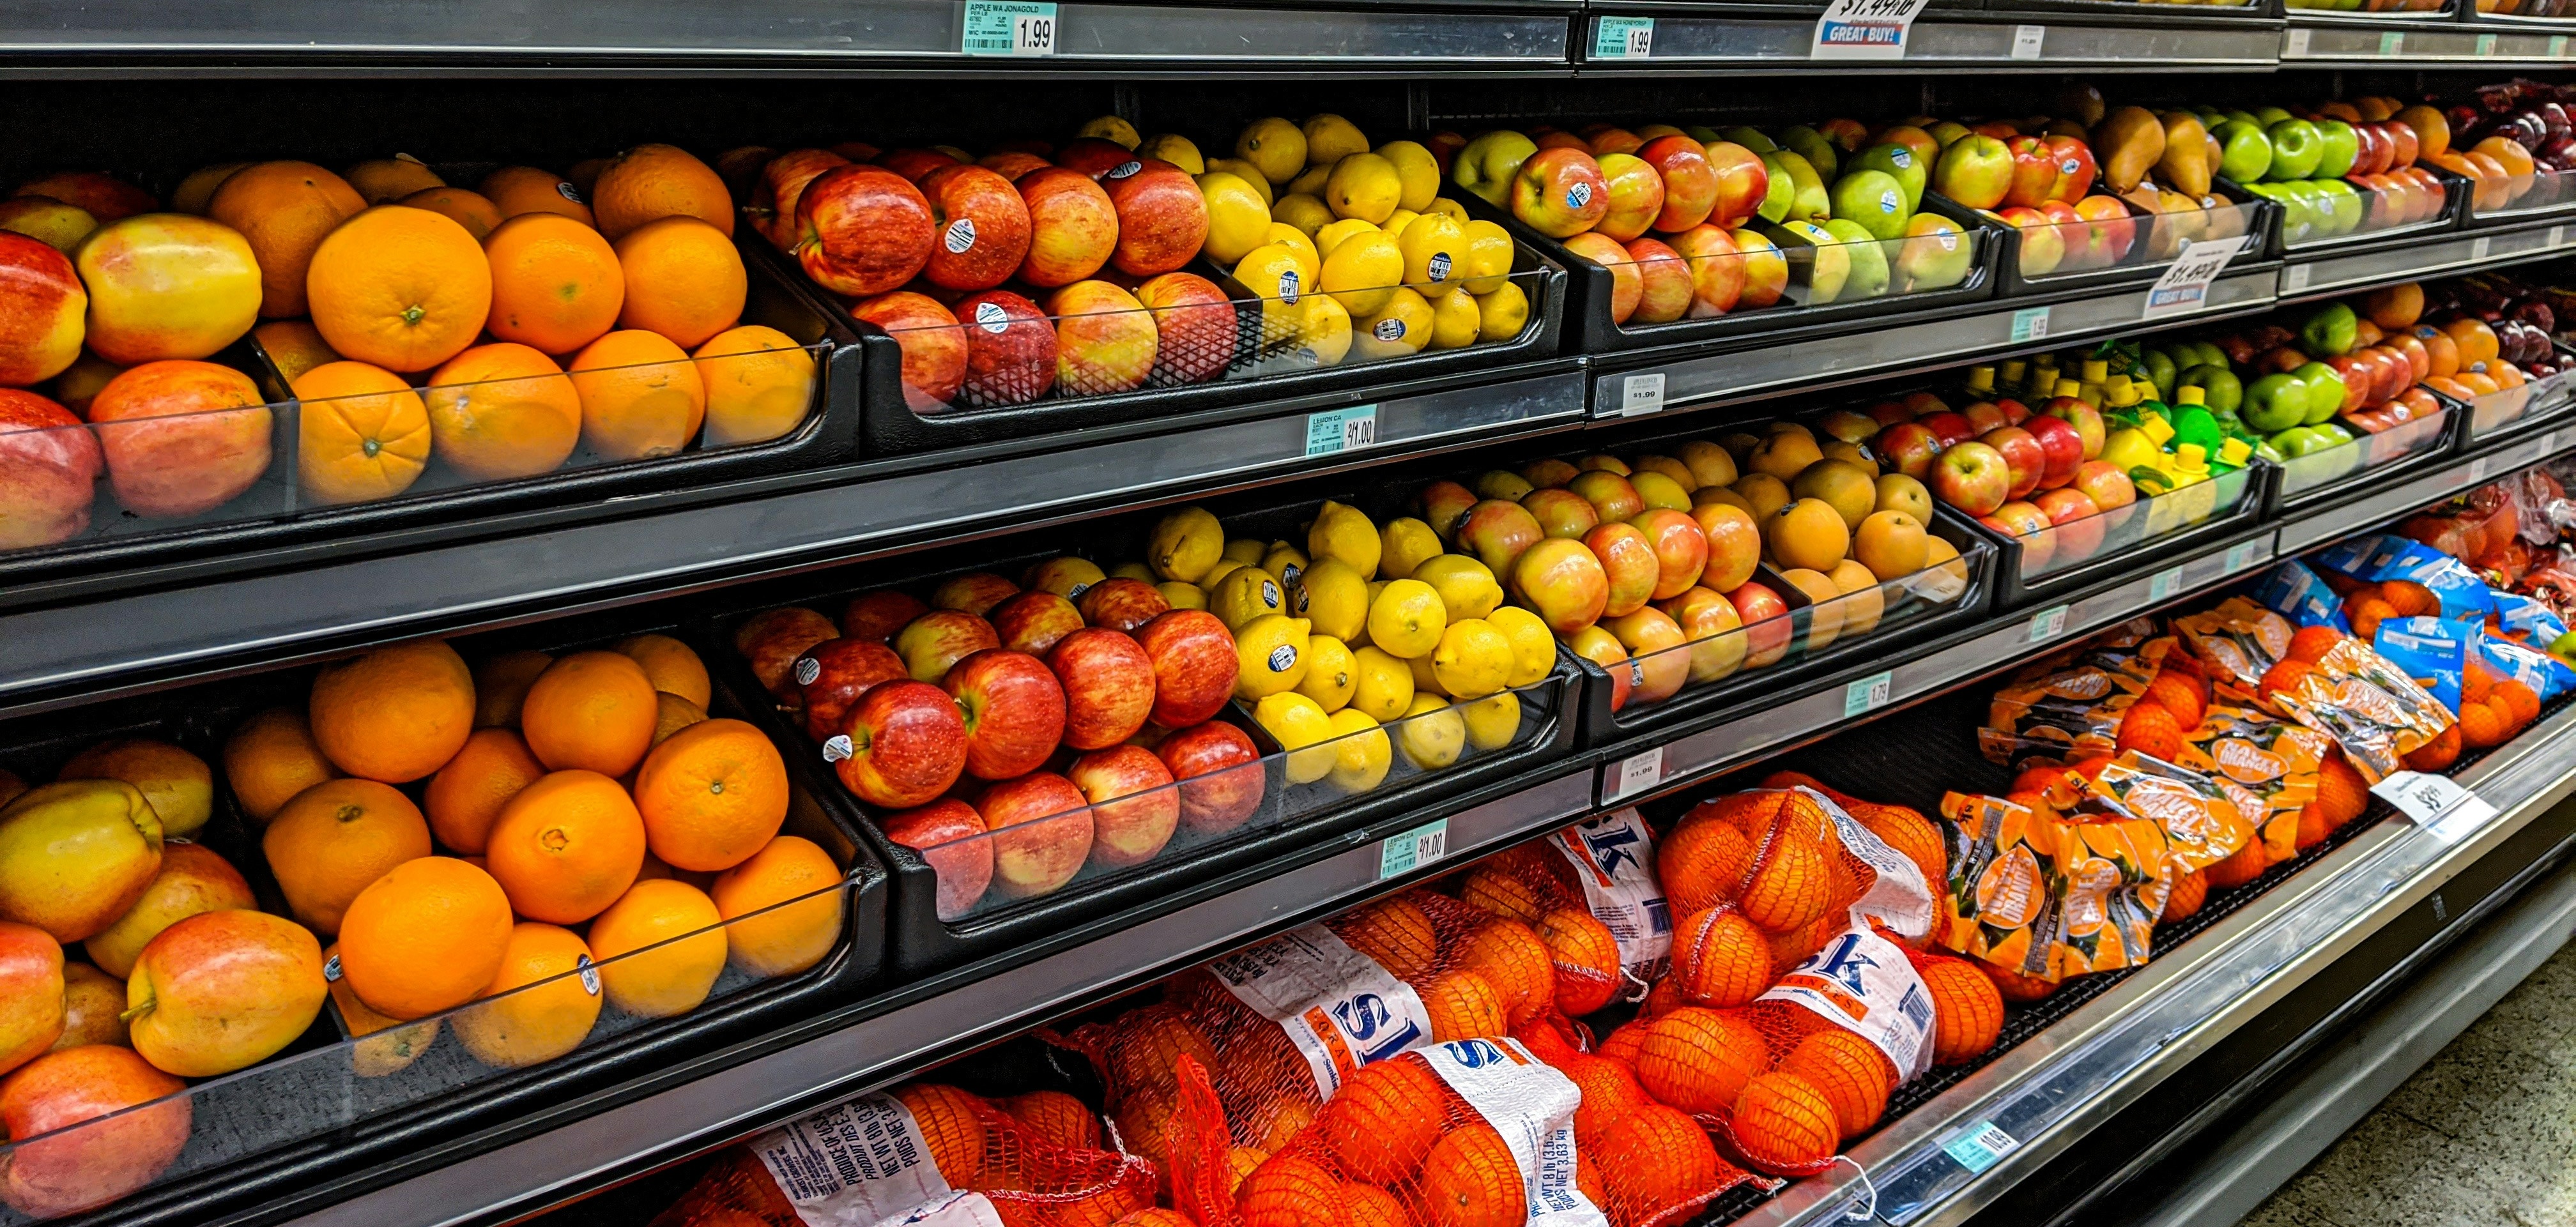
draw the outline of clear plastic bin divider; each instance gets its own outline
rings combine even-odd
[[[2287,501],[2351,478],[2354,474],[2377,468],[2441,445],[2451,422],[2451,410],[2447,410],[2401,423],[2383,431],[2360,433],[2350,442],[2286,458],[2281,462],[2282,476],[2279,496]]]
[[[2135,548],[2151,545],[2155,539],[2189,530],[2236,509],[2251,488],[2256,469],[2251,465],[2116,508],[2017,536],[1993,530],[2020,547],[2019,575],[2025,582],[2056,574]]]

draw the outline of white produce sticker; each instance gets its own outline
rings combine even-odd
[[[1582,1096],[1566,1075],[1536,1059],[1515,1039],[1464,1039],[1433,1045],[1422,1052],[1428,1066],[1501,1135],[1522,1178],[1528,1227],[1607,1227],[1606,1216],[1577,1185],[1578,1156],[1571,1123]]]
[[[1239,1001],[1280,1026],[1303,1055],[1319,1092],[1327,1098],[1360,1066],[1387,1059],[1431,1041],[1429,1013],[1413,989],[1320,924],[1301,927],[1209,964],[1209,970]]]
[[[932,1208],[934,1203],[952,1200],[952,1187],[934,1164],[927,1141],[909,1110],[889,1095],[873,1094],[805,1116],[754,1139],[752,1149],[804,1222],[814,1227],[866,1227]],[[981,1207],[982,1220],[954,1217],[978,1213],[972,1206],[944,1210],[947,1227],[999,1227],[999,1217],[981,1195],[967,1195]]]
[[[1590,913],[1610,931],[1617,944],[1626,979],[1618,1000],[1640,1000],[1669,963],[1672,927],[1669,903],[1653,873],[1654,847],[1651,831],[1636,809],[1626,808],[1603,817],[1560,829],[1547,843],[1573,864]]]
[[[1929,1067],[1933,1007],[1928,990],[1900,948],[1863,925],[1854,925],[1790,971],[1757,1000],[1792,1002],[1850,1031],[1879,1048],[1908,1080]]]

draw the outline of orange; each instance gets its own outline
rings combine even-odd
[[[2345,637],[2331,626],[2320,624],[2301,628],[2293,634],[2286,658],[2314,665]]]
[[[1575,1084],[1581,1097],[1573,1122],[1579,1146],[1591,1149],[1603,1134],[1625,1116],[1650,1102],[1632,1072],[1621,1062],[1597,1055],[1579,1054],[1561,1064],[1560,1068]]]
[[[291,383],[317,367],[342,360],[328,345],[307,319],[268,321],[253,329],[254,338],[283,376]]]
[[[531,347],[512,342],[476,346],[456,355],[433,375],[426,399],[437,453],[447,465],[472,478],[490,481],[552,472],[569,458],[580,438],[581,403],[574,385],[554,361]]]
[[[1494,1126],[1480,1122],[1460,1127],[1440,1139],[1424,1162],[1418,1194],[1426,1227],[1520,1227],[1528,1218],[1521,1174],[1509,1148]]]
[[[2471,749],[2482,749],[2500,745],[2511,736],[2511,727],[2504,711],[2492,704],[2481,702],[2463,702],[2459,715],[2458,726],[2463,744]]]
[[[1346,943],[1399,979],[1413,980],[1427,973],[1438,953],[1436,932],[1428,915],[1406,895],[1397,895],[1368,905],[1331,921],[1330,929]]]
[[[2401,617],[2439,613],[2439,600],[2431,590],[2423,584],[2404,580],[2392,580],[2381,583],[2380,588],[2382,596]]]
[[[668,879],[638,881],[592,922],[589,934],[595,957],[599,959],[610,1004],[627,1013],[650,1019],[689,1012],[704,1001],[727,960],[727,944],[717,908],[704,892],[684,883]]]
[[[719,447],[767,441],[787,435],[803,423],[812,405],[814,385],[814,355],[782,331],[759,325],[738,325],[720,332],[693,351],[706,397],[705,447]]]
[[[704,708],[669,692],[656,690],[657,718],[652,744],[657,747],[676,732],[709,718]]]
[[[614,241],[625,284],[625,299],[617,325],[657,332],[683,348],[699,347],[738,322],[747,294],[747,274],[739,252],[723,230],[693,217],[667,217],[648,222]]]
[[[1115,1114],[1118,1133],[1131,1149],[1159,1166],[1169,1162],[1169,1137],[1175,1125],[1176,1101],[1165,1093],[1154,1092],[1126,1096]]]
[[[2042,1000],[2052,995],[2058,987],[2056,983],[2036,977],[2028,976],[1980,960],[1976,965],[1996,986],[2001,997],[2007,1002],[2030,1002]]]
[[[2323,808],[2314,802],[2301,807],[2296,817],[2293,838],[2293,854],[2303,852],[2322,842],[2332,834],[2334,827]]]
[[[527,691],[553,661],[552,655],[532,650],[513,650],[487,658],[475,665],[472,671],[477,697],[475,724],[476,728],[516,726]]]
[[[520,922],[511,929],[499,971],[478,1003],[459,1011],[452,1019],[457,1037],[477,1060],[495,1068],[514,1069],[542,1063],[575,1051],[591,1032],[601,1010],[589,949],[578,935],[550,924]]]
[[[590,197],[602,170],[610,163],[608,158],[593,157],[580,160],[570,166],[564,176],[586,199]]]
[[[1413,1219],[1400,1200],[1382,1188],[1358,1183],[1346,1183],[1343,1187],[1343,1222],[1346,1227],[1414,1227]]]
[[[746,860],[716,877],[710,894],[727,923],[726,935],[733,967],[763,979],[794,974],[819,964],[831,951],[842,931],[841,869],[820,846],[799,836],[779,836]]]
[[[626,793],[614,780],[592,771],[573,769],[550,773],[512,795],[491,827],[485,853],[489,870],[507,894],[515,911],[525,918],[571,925],[590,919],[618,900],[635,882],[644,857],[643,825]]]
[[[625,283],[615,252],[597,230],[574,219],[553,213],[530,213],[505,220],[483,240],[492,282],[492,310],[486,326],[495,339],[526,344],[549,354],[570,354],[610,331],[625,299]]]
[[[484,326],[491,302],[491,276],[481,248],[464,226],[442,214],[402,205],[380,205],[348,219],[322,239],[305,272],[306,302],[314,323],[336,353],[405,374],[430,369],[466,350]]]
[[[2322,810],[2330,826],[2339,827],[2363,816],[2369,801],[2369,785],[2337,747],[2330,750],[2321,763],[2315,804]],[[2508,682],[2503,684],[2519,687],[2519,683]]]
[[[1451,965],[1472,970],[1493,986],[1503,1000],[1508,1025],[1523,1025],[1553,1006],[1555,994],[1553,967],[1548,947],[1530,927],[1517,921],[1497,919],[1480,926],[1463,937],[1452,952]]]
[[[419,394],[391,372],[361,362],[337,361],[314,368],[292,382],[300,413],[298,468],[300,493],[318,503],[335,504],[383,499],[402,492],[415,482],[427,465],[432,439],[427,413]]]
[[[2357,636],[2367,640],[2373,638],[2380,622],[2396,615],[2392,605],[2375,595],[2356,595],[2347,602],[2345,610],[2348,622]]]
[[[1471,871],[1462,883],[1460,894],[1463,901],[1501,917],[1527,923],[1536,921],[1547,910],[1547,901],[1522,874],[1501,865],[1485,864]]]
[[[212,196],[227,177],[252,163],[236,161],[206,165],[188,173],[172,191],[169,203],[169,211],[203,217]]]
[[[2228,889],[2248,883],[2261,876],[2269,864],[2263,841],[2258,838],[2249,841],[2247,845],[2223,861],[2207,866],[2201,871],[2209,889]]]
[[[635,660],[644,668],[648,681],[656,691],[680,697],[703,709],[711,700],[711,683],[705,666],[695,651],[671,635],[645,634],[631,637],[616,644],[614,650]]]
[[[1779,1070],[1798,1075],[1831,1102],[1841,1138],[1855,1137],[1876,1124],[1884,1112],[1888,1097],[1896,1081],[1894,1067],[1885,1054],[1863,1038],[1838,1026],[1826,1026],[1806,1036],[1779,1062]]]
[[[667,144],[646,144],[625,151],[602,167],[589,195],[599,230],[613,241],[657,219],[676,216],[704,221],[729,238],[733,232],[733,209],[729,192],[714,170],[686,151]]]
[[[1680,913],[1696,912],[1737,896],[1752,860],[1752,845],[1738,828],[1728,822],[1703,819],[1683,822],[1656,849],[1658,873],[1672,908]]]
[[[349,1048],[351,1068],[362,1077],[382,1077],[401,1071],[427,1052],[435,1041],[441,1024],[436,1020],[405,1024],[378,1013],[356,997],[345,976],[328,979],[329,993],[350,1036],[361,1038]],[[339,947],[335,942],[323,951],[326,969],[338,958]]]
[[[306,314],[306,269],[326,236],[347,219],[366,209],[369,203],[349,183],[321,166],[301,161],[274,161],[250,164],[226,178],[210,199],[207,216],[240,232],[250,244],[262,276],[261,317],[284,318]]]
[[[2004,1016],[2003,1000],[1993,983],[1964,960],[1938,957],[1917,967],[1932,1000],[1934,1016],[1934,1061],[1938,1064],[1954,1064],[1972,1060],[1990,1050],[1999,1038]]]
[[[1941,829],[1912,809],[1901,806],[1869,804],[1853,813],[1856,819],[1891,848],[1914,862],[1924,873],[1928,891],[1937,901],[1944,892],[1947,875],[1947,849]]]
[[[2208,879],[2203,872],[2195,871],[2178,878],[2171,887],[2160,921],[2166,923],[2184,920],[2197,913],[2205,901],[2208,889]]]
[[[593,212],[570,182],[551,172],[524,166],[507,166],[492,171],[478,185],[479,193],[491,201],[504,219],[537,212],[559,214],[589,225],[595,224]]]
[[[1747,882],[1738,900],[1746,918],[1772,934],[1788,933],[1814,922],[1831,906],[1831,875],[1820,837],[1792,831],[1785,823]]]
[[[1534,930],[1548,950],[1553,970],[1556,1005],[1565,1015],[1579,1017],[1606,1006],[1623,987],[1623,970],[1615,935],[1584,907],[1554,909],[1541,918]]]
[[[1831,1159],[1840,1135],[1840,1121],[1835,1105],[1825,1094],[1797,1073],[1776,1071],[1752,1077],[1734,1105],[1729,1124],[1735,1142],[1755,1165],[1776,1169],[1803,1169]]]
[[[719,871],[732,868],[765,846],[782,826],[788,807],[786,771],[782,756],[767,736],[745,721],[712,718],[692,724],[650,750],[636,778],[635,797],[654,855],[678,869]]]
[[[1638,1017],[1613,1029],[1596,1047],[1599,1055],[1628,1067],[1633,1071],[1641,1055],[1646,1030],[1655,1014],[1663,1011],[1643,1013]]]
[[[684,351],[658,333],[638,329],[612,332],[589,344],[570,363],[570,376],[583,408],[583,438],[593,451],[612,461],[668,456],[684,450],[696,436],[704,418],[705,396],[698,370]]]
[[[1177,1010],[1167,1005],[1134,1010],[1119,1021],[1116,1046],[1111,1053],[1106,1077],[1113,1092],[1122,1095],[1150,1092],[1168,1095],[1178,1084],[1177,1069],[1180,1057],[1187,1056],[1212,1072],[1218,1069],[1214,1047],[1200,1030]]]
[[[264,823],[298,793],[338,774],[315,740],[303,714],[281,707],[262,711],[244,722],[227,740],[223,753],[224,772],[244,813],[255,821]]]
[[[1604,1135],[1596,1159],[1607,1188],[1609,1204],[1604,1207],[1615,1227],[1637,1227],[1664,1219],[1668,1211],[1711,1193],[1718,1185],[1719,1159],[1705,1132],[1691,1118],[1673,1107],[1649,1103],[1612,1126]]]
[[[1321,1165],[1295,1154],[1275,1154],[1246,1177],[1238,1188],[1236,1200],[1242,1227],[1343,1227],[1341,1182]]]
[[[1695,1114],[1720,1114],[1731,1106],[1749,1078],[1767,1069],[1771,1062],[1760,1033],[1739,1015],[1688,1005],[1658,1017],[1647,1026],[1636,1062],[1640,1085],[1657,1100]]]
[[[478,193],[459,187],[440,186],[422,189],[399,198],[397,203],[441,214],[457,222],[478,242],[484,242],[505,220],[493,202]]]
[[[2178,762],[2185,746],[2184,733],[2177,716],[2159,703],[2142,699],[2129,707],[2119,726],[2117,749],[2124,753],[2133,751],[2168,762]]]
[[[2494,683],[2488,702],[2506,709],[2512,725],[2518,729],[2536,720],[2540,709],[2539,697],[2528,685],[2515,678],[2501,678]],[[2343,820],[2359,816],[2357,810]],[[2358,779],[2357,774],[2351,778]]]
[[[2258,692],[2261,697],[2268,698],[2276,692],[2297,690],[2301,681],[2312,671],[2312,665],[2293,659],[2284,659],[2272,665],[2264,674],[2258,685]]]
[[[2419,771],[2430,772],[2443,770],[2456,762],[2463,746],[2460,725],[2454,724],[2445,729],[2431,741],[2406,755],[2404,760],[2409,768]]]
[[[1346,1080],[1317,1115],[1315,1125],[1322,1146],[1349,1177],[1378,1185],[1409,1180],[1419,1169],[1442,1132],[1448,1087],[1425,1065],[1416,1060],[1395,1059],[1363,1066]]]
[[[1491,983],[1472,970],[1459,969],[1442,972],[1420,987],[1418,993],[1426,1009],[1436,1042],[1506,1034],[1508,1029],[1504,997]]]
[[[916,1083],[896,1088],[890,1095],[910,1113],[931,1153],[930,1157],[941,1175],[953,1188],[972,1188],[981,1181],[987,1148],[986,1132],[976,1109],[983,1104],[978,1097],[953,1087],[929,1083]]]
[[[2459,359],[2464,369],[2474,369],[2478,364],[2492,361],[2498,356],[2500,344],[2490,325],[2472,316],[2462,316],[2441,325],[2459,350]]]
[[[471,731],[475,704],[473,681],[462,659],[441,640],[424,640],[379,649],[324,667],[314,679],[308,710],[312,734],[325,756],[342,772],[396,784],[428,776],[452,757]]]
[[[583,768],[613,778],[637,767],[650,748],[659,710],[644,668],[627,656],[612,651],[588,650],[558,658],[532,684],[521,710],[521,729],[533,754],[551,769]]]
[[[1042,1142],[1065,1147],[1096,1149],[1100,1147],[1102,1134],[1099,1117],[1078,1099],[1061,1091],[1037,1090],[998,1101],[994,1104]]]
[[[370,205],[403,198],[416,193],[443,187],[445,181],[419,160],[408,155],[363,161],[349,167],[345,176],[349,185]]]
[[[1253,1146],[1234,1146],[1229,1149],[1227,1157],[1231,1183],[1228,1192],[1239,1197],[1242,1182],[1249,1174],[1270,1157],[1269,1152]]]
[[[2169,712],[2177,726],[2186,733],[2198,728],[2204,713],[2202,694],[2194,680],[2174,671],[2159,671],[2142,697],[2144,701],[2152,702]]]
[[[1147,1206],[1108,1221],[1107,1227],[1199,1227],[1196,1221],[1180,1211],[1161,1207]],[[1083,1216],[1106,1211],[1092,1211],[1091,1204],[1125,1197],[1124,1190],[1114,1190],[1093,1196],[1059,1211],[1058,1222],[1068,1227]]]
[[[512,923],[507,896],[487,872],[456,858],[426,856],[401,863],[365,888],[348,907],[340,931],[341,967],[354,992],[375,1011],[398,1020],[416,1019],[463,1004],[485,990],[498,974],[509,943]]]
[[[1716,908],[1689,914],[1674,927],[1670,980],[1691,1003],[1721,1009],[1751,1003],[1772,985],[1774,962],[1767,935],[1732,909]]]
[[[2495,679],[2494,674],[2472,660],[2463,668],[2461,682],[2461,694],[2464,702],[2473,704],[2488,702]]]
[[[516,732],[506,728],[476,729],[459,752],[430,779],[424,800],[428,823],[439,844],[456,852],[481,856],[487,847],[489,832],[509,800],[547,773]]]
[[[318,784],[299,794],[276,813],[263,835],[262,849],[295,918],[327,936],[340,930],[345,911],[362,890],[403,862],[432,855],[428,826],[410,799],[388,785],[365,779],[339,779]]]

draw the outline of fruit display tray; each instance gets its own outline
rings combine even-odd
[[[2471,412],[2460,443],[2463,449],[2514,439],[2564,418],[2571,405],[2576,405],[2576,367],[2557,374],[2528,381],[2522,388],[2483,394],[2468,402]],[[2576,360],[2576,350],[2554,339],[2552,343],[2562,360]]]
[[[792,794],[785,832],[811,838],[845,867],[843,936],[814,970],[761,982],[728,967],[706,1004],[660,1021],[625,1018],[608,1009],[580,1049],[551,1061],[515,1070],[494,1070],[471,1057],[443,1023],[427,1052],[392,1071],[375,1070],[373,1050],[348,1035],[335,1003],[328,1003],[303,1037],[266,1063],[194,1084],[185,1092],[194,1122],[187,1147],[157,1182],[119,1201],[65,1222],[100,1227],[201,1221],[219,1207],[300,1187],[317,1170],[371,1154],[403,1153],[463,1129],[491,1125],[856,1000],[876,979],[883,959],[887,873],[866,842],[806,796]],[[79,748],[116,736],[167,740],[205,759],[214,773],[214,812],[203,839],[245,874],[265,911],[288,914],[260,847],[257,826],[239,811],[222,771],[222,746],[233,727],[265,706],[302,704],[311,674],[301,670],[154,694],[59,716],[29,717],[0,727],[0,764],[38,781]],[[467,657],[511,649],[570,650],[674,628],[631,612],[573,618],[461,641]],[[739,717],[718,691],[710,715]],[[0,1224],[31,1221],[0,1210]],[[613,1035],[603,1031],[614,1019],[627,1024]]]
[[[1821,324],[1843,324],[1846,332],[1905,313],[1934,311],[1990,298],[1996,293],[1998,244],[1982,230],[1962,229],[1973,248],[1966,277],[1956,286],[1915,293],[1896,293],[1809,306],[1782,301],[1766,308],[1734,310],[1724,315],[1651,324],[1617,324],[1610,317],[1613,277],[1609,269],[1580,256],[1470,193],[1459,198],[1472,217],[1500,222],[1521,244],[1535,248],[1568,273],[1564,308],[1568,346],[1576,352],[1594,354],[1735,337]]]
[[[2277,206],[2263,258],[2276,260],[2296,256],[2342,255],[2385,247],[2400,247],[2420,240],[2426,235],[2457,229],[2462,223],[2473,186],[2469,179],[2434,167],[2428,171],[2445,184],[2443,209],[2433,218],[2397,227],[2373,228],[2365,221],[2363,227],[2343,235],[2292,242],[2288,236],[2289,220],[2286,208]],[[2213,179],[2213,186],[2243,197],[2249,196],[2244,186],[2225,179]]]
[[[2435,393],[2444,410],[2430,418],[2420,418],[2374,434],[2357,434],[2352,443],[2283,460],[2266,495],[2265,518],[2300,515],[2361,491],[2362,486],[2374,486],[2415,476],[2450,459],[2460,447],[2471,415],[2466,405]]]
[[[1999,548],[1995,608],[1999,613],[2052,599],[2055,594],[2075,590],[2118,573],[2150,568],[2165,559],[2182,557],[2246,530],[2263,518],[2271,483],[2278,479],[2278,468],[2257,456],[2243,469],[2060,527],[2032,536],[2047,538],[2045,550],[2033,548],[2029,538],[2012,537],[1979,522],[1973,527]],[[2068,528],[2102,520],[2098,544]],[[2081,551],[2076,557],[2059,557],[2060,550]]]
[[[2179,248],[2160,256],[2151,254],[2149,240],[2156,216],[2114,195],[2140,231],[2121,259],[2107,266],[2029,276],[2021,272],[2022,228],[1981,214],[1927,188],[1923,197],[1925,208],[1994,235],[1988,241],[1996,247],[1997,296],[2006,298],[2080,291],[2090,292],[2155,283],[2179,254]],[[2238,272],[2266,258],[2280,209],[2276,204],[2213,183],[2212,193],[2229,202],[2232,228],[2251,239],[2222,272]],[[2134,0],[2085,0],[2089,2],[2131,4]]]
[[[2128,26],[2139,25],[2160,26],[2204,24],[2213,19],[2279,21],[2284,13],[2277,0],[2256,0],[2242,4],[2200,4],[2180,5],[2143,0],[1983,0],[1982,11],[1998,14],[2037,14],[2094,19],[2093,24]]]
[[[1355,398],[1383,400],[1476,382],[1501,365],[1555,357],[1559,351],[1568,291],[1567,269],[1525,241],[1516,245],[1511,281],[1522,288],[1529,304],[1528,320],[1519,336],[1507,341],[1303,370],[1138,389],[1106,395],[1043,399],[1022,405],[966,406],[926,414],[908,405],[900,377],[901,347],[893,334],[853,316],[838,297],[811,282],[791,261],[753,235],[740,236],[749,264],[760,265],[774,278],[790,285],[807,308],[827,321],[832,339],[866,353],[858,379],[833,383],[831,414],[857,421],[860,455],[869,460],[933,455],[949,449],[1014,444],[1019,452],[1068,445],[1077,434],[1194,413],[1202,424],[1251,419],[1348,403]],[[1259,360],[1264,315],[1257,296],[1202,256],[1188,269],[1218,284],[1237,312],[1238,326],[1232,367]]]

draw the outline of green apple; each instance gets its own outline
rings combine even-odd
[[[1516,131],[1496,130],[1479,135],[1456,153],[1452,168],[1452,179],[1455,184],[1498,207],[1502,206],[1521,165],[1536,152],[1536,146],[1530,138]]]
[[[2347,392],[2347,386],[2333,369],[2320,362],[2309,362],[2290,372],[2291,376],[2301,381],[2307,389],[2307,411],[2301,424],[2312,426],[2330,422],[2339,411]]]
[[[1777,223],[1789,217],[1795,205],[1798,192],[1796,180],[1786,166],[1774,161],[1777,157],[1795,157],[1775,151],[1760,154],[1766,173],[1765,197],[1756,208],[1756,215],[1763,221]]]
[[[2350,183],[2340,178],[2311,180],[2322,204],[2329,212],[2335,233],[2339,235],[2354,233],[2361,227],[2365,211],[2365,201],[2357,189]]]
[[[1834,219],[1855,222],[1865,233],[1880,239],[1900,238],[1913,211],[1899,181],[1884,171],[1860,168],[1835,181],[1830,193]]]
[[[1887,246],[1864,226],[1852,220],[1838,218],[1824,223],[1823,228],[1832,239],[1841,244],[1848,257],[1850,272],[1842,295],[1846,298],[1871,298],[1885,295],[1892,279]]]
[[[2232,119],[2221,123],[2212,131],[2222,148],[2219,174],[2239,184],[2249,184],[2260,180],[2272,164],[2273,153],[2270,141],[2260,126],[2248,120],[2241,121]]]
[[[1792,126],[1782,132],[1779,143],[1780,147],[1800,155],[1823,180],[1836,179],[1841,155],[1837,146],[1812,126]]]
[[[2309,389],[2306,383],[2286,373],[2276,372],[2259,377],[2245,387],[2243,404],[2240,410],[2241,419],[2254,431],[2273,435],[2277,446],[2280,441],[2277,433],[2304,424],[2309,406]]]
[[[1904,205],[1908,215],[1920,209],[1920,200],[1928,179],[1929,168],[1915,150],[1900,144],[1886,143],[1869,147],[1850,163],[1844,177],[1866,170],[1880,171],[1895,179],[1904,193]]]
[[[2320,156],[2311,176],[2320,179],[2338,179],[2349,172],[2359,153],[2359,138],[2350,124],[2340,119],[2329,118],[2314,123],[2320,138]]]
[[[2312,356],[2337,356],[2350,353],[2356,346],[2358,318],[2350,306],[2340,301],[2317,308],[2302,325],[2298,335],[2301,350]]]
[[[2271,434],[2268,440],[2284,457],[2293,458],[2305,456],[2322,450],[2331,445],[2323,436],[2305,426],[2293,426]]]
[[[2355,441],[2355,437],[2341,423],[2330,421],[2309,427],[2319,435],[2338,445]]]
[[[2178,388],[2197,387],[2203,390],[2205,402],[2213,412],[2239,412],[2243,407],[2244,387],[2236,374],[2223,362],[2197,365],[2184,369],[2180,374]]]
[[[2166,351],[2159,349],[2148,349],[2143,352],[2141,359],[2141,372],[2156,390],[2156,399],[2170,402],[2178,385],[2180,370],[2174,358]]]
[[[2552,641],[2546,650],[2549,654],[2566,659],[2576,658],[2576,630],[2572,630]]]
[[[1823,181],[1813,166],[1800,154],[1787,150],[1775,150],[1761,155],[1767,170],[1775,177],[1786,177],[1792,184],[1792,201],[1786,217],[1804,221],[1819,222],[1832,215],[1831,202]]]
[[[2268,129],[2271,125],[2294,118],[2291,113],[2277,106],[2265,105],[2254,108],[2252,115]]]
[[[2273,161],[2267,172],[2267,179],[2278,182],[2310,179],[2323,156],[2322,140],[2316,126],[2304,120],[2286,118],[2270,124],[2265,130],[2273,149]]]
[[[1728,127],[1717,134],[1717,139],[1737,144],[1757,154],[1768,153],[1779,148],[1776,142],[1762,132],[1747,126]]]

